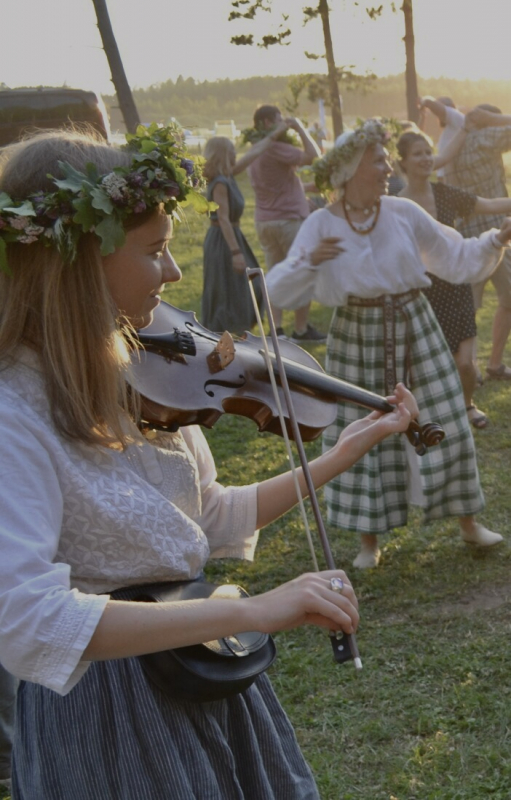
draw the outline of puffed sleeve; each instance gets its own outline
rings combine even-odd
[[[5,668],[21,679],[42,684],[62,695],[70,691],[89,666],[88,662],[81,661],[83,651],[87,646],[108,601],[108,596],[87,595],[70,588],[70,571],[67,565],[55,561],[62,522],[63,504],[56,465],[42,435],[28,424],[22,412],[0,407],[0,438],[2,453],[0,464],[0,546],[2,555],[0,569],[0,659]]]
[[[313,298],[318,268],[312,265],[310,255],[322,238],[321,229],[321,212],[317,211],[304,220],[293,242],[285,260],[274,266],[266,275],[266,282],[270,299],[277,307],[291,310],[300,308],[310,303]]]
[[[205,533],[210,547],[210,557],[215,558],[231,557],[253,560],[259,533],[256,529],[257,519],[257,484],[225,487],[218,483],[216,468],[209,446],[201,429],[195,425],[182,428],[183,436],[197,463],[200,477],[202,508],[201,517],[196,521]]]
[[[453,283],[479,282],[490,276],[499,264],[504,250],[495,238],[498,229],[492,229],[483,233],[477,238],[463,238],[458,231],[437,221],[413,201],[406,200],[409,216],[423,263],[429,272]]]

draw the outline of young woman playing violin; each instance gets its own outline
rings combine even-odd
[[[222,488],[217,482],[214,461],[200,429],[192,427],[146,440],[136,425],[138,401],[125,387],[131,355],[126,342],[132,330],[149,325],[165,284],[180,280],[181,274],[168,248],[179,203],[195,191],[194,167],[168,129],[138,130],[128,149],[118,149],[73,133],[44,133],[6,150],[0,175],[0,446],[2,453],[1,507],[0,658],[5,667],[20,678],[12,769],[12,799],[86,800],[106,796],[127,800],[172,795],[183,800],[318,798],[314,781],[265,674],[242,693],[206,704],[170,700],[148,681],[136,656],[202,642],[243,630],[272,632],[307,624],[353,633],[358,623],[357,600],[345,573],[335,570],[301,576],[266,593],[243,600],[204,600],[155,604],[112,600],[109,593],[121,587],[158,581],[177,581],[197,579],[209,557],[253,557],[258,529],[285,513],[297,501],[290,473],[248,486]],[[321,486],[390,434],[406,430],[417,409],[412,395],[400,384],[390,400],[397,408],[390,414],[373,413],[347,428],[332,449],[310,464],[314,483]],[[334,576],[345,582],[341,594],[331,589]]]

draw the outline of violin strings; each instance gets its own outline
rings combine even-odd
[[[281,426],[285,445],[295,486],[300,512],[304,526],[315,571],[319,573],[319,568],[309,523],[298,478],[297,471],[281,403],[275,376],[274,364],[270,354],[262,320],[252,281],[248,280],[257,323],[263,344],[263,353],[268,371],[277,408]],[[271,315],[271,309],[266,309],[268,315]]]

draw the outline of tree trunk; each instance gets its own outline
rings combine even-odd
[[[404,15],[405,25],[405,34],[404,38],[406,58],[406,90],[408,119],[414,122],[418,122],[419,117],[418,100],[418,93],[417,78],[415,64],[415,48],[413,22],[413,15],[412,0],[403,0],[402,10]]]
[[[319,10],[322,22],[326,57],[328,68],[329,87],[331,103],[331,111],[334,140],[343,132],[343,123],[336,69],[333,50],[330,28],[328,0],[319,0]]]
[[[92,0],[94,5],[99,29],[103,45],[108,61],[114,86],[123,118],[128,132],[135,133],[137,126],[141,123],[124,69],[118,47],[115,38],[108,12],[106,0]]]

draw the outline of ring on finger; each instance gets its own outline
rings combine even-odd
[[[334,577],[330,579],[330,587],[333,591],[337,593],[342,594],[345,585],[343,580],[342,579],[337,577]]]

